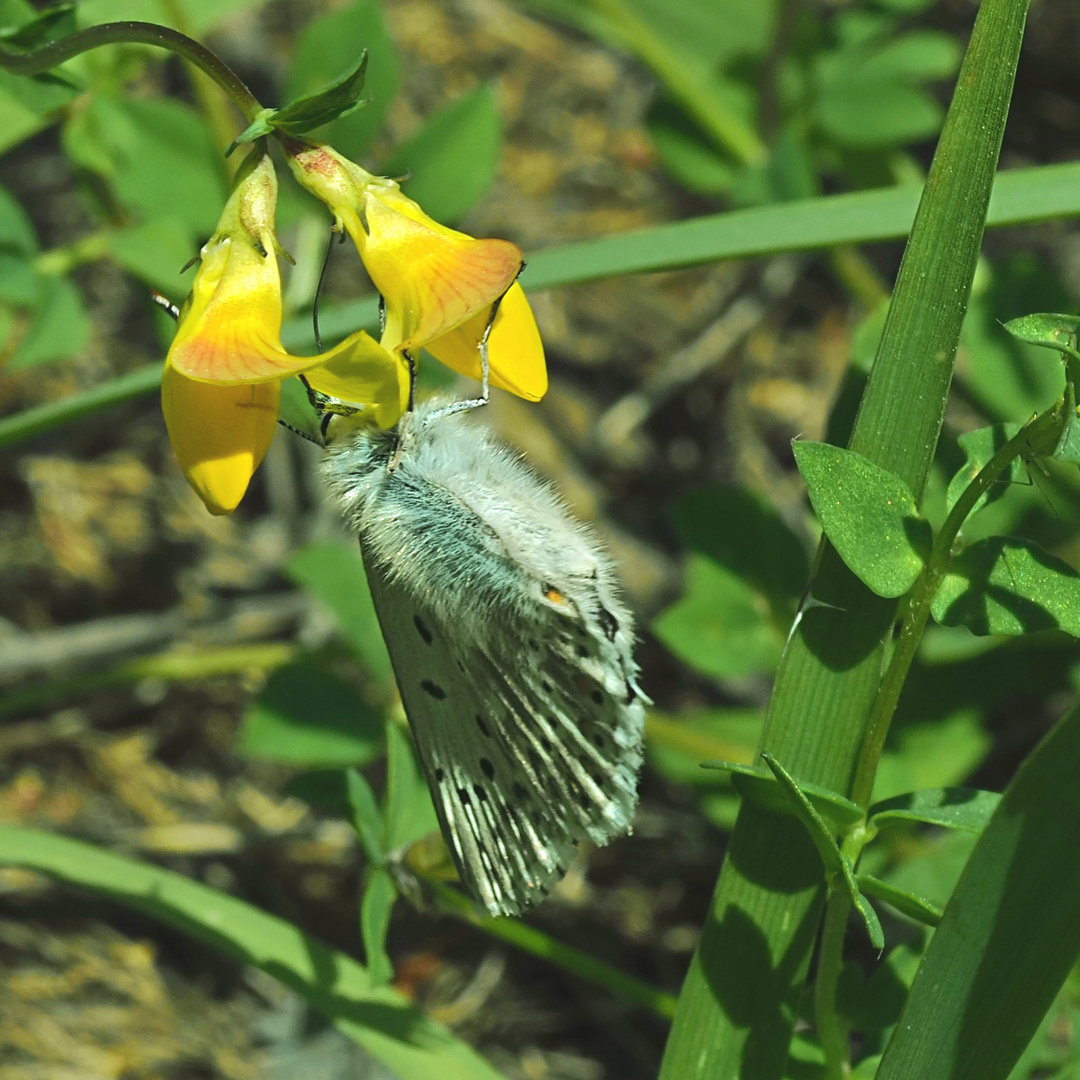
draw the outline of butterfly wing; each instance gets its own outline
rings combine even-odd
[[[450,626],[362,543],[372,592],[418,753],[445,837],[462,880],[492,914],[516,914],[543,898],[566,871],[580,841],[587,839],[600,844],[629,829],[635,802],[636,775],[641,756],[642,702],[629,671],[613,695],[598,677],[597,664],[588,662],[601,645],[586,646],[588,631],[569,616],[544,610],[511,641],[497,634],[480,641]]]

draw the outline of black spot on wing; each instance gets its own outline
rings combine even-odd
[[[486,738],[491,738],[491,733],[484,719],[477,713],[475,719],[478,727],[482,734]]]
[[[479,763],[482,771],[489,780],[494,778],[495,774],[495,768],[491,760],[485,757],[481,757]]]
[[[423,679],[420,684],[421,688],[434,699],[441,701],[447,697],[446,692],[440,685],[429,679]]]
[[[615,617],[602,606],[598,610],[597,618],[605,635],[610,641],[614,641],[618,631],[618,623]]]
[[[424,622],[419,615],[414,615],[413,619],[414,625],[417,631],[426,644],[431,645],[433,641],[433,634]]]

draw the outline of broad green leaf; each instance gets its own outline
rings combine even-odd
[[[940,788],[914,792],[889,799],[872,805],[868,812],[870,825],[880,828],[890,823],[906,821],[924,823],[975,833],[981,832],[1002,798],[998,793],[968,788]]]
[[[882,597],[899,597],[908,591],[920,573],[933,541],[929,526],[919,515],[910,489],[898,477],[856,453],[822,443],[798,440],[792,444],[795,458],[824,531],[847,566],[873,591]]]
[[[884,935],[876,913],[860,890],[851,864],[838,848],[833,833],[808,796],[772,755],[763,753],[762,758],[775,777],[788,800],[795,815],[807,830],[822,860],[832,890],[844,888],[863,920],[872,946],[879,951],[885,947]]]
[[[703,673],[719,678],[739,678],[773,669],[781,653],[783,641],[779,630],[767,621],[767,604],[737,576],[708,558],[692,553],[688,560],[683,597],[656,618],[652,628],[658,639],[682,660]]]
[[[384,814],[386,825],[386,850],[393,855],[421,838],[440,829],[427,785],[416,760],[409,734],[399,725],[389,721],[386,727],[387,755],[387,789],[384,801]]]
[[[374,793],[365,778],[355,769],[349,769],[345,771],[346,793],[348,805],[354,826],[369,861],[376,867],[381,867],[385,861],[387,850],[385,840],[386,827],[383,816],[379,809]]]
[[[924,957],[901,1019],[884,1053],[878,1080],[1005,1080],[1028,1043],[1080,953],[1080,920],[1076,916],[1076,898],[1080,891],[1080,801],[1076,797],[1076,777],[1080,768],[1080,708],[1074,706],[1021,765],[991,820],[981,834]]]
[[[992,268],[987,286],[976,288],[970,304],[962,335],[963,359],[958,368],[958,377],[992,418],[1022,422],[1049,406],[1062,395],[1063,369],[1046,350],[1020,341],[1008,333],[1001,324],[1040,307],[1069,305],[1070,299],[1060,282],[1044,263],[1028,253],[1003,260]]]
[[[5,366],[10,370],[19,370],[42,363],[66,359],[78,353],[87,343],[90,333],[90,323],[78,290],[68,278],[54,277],[44,281],[28,331]]]
[[[360,923],[367,967],[372,983],[377,986],[387,984],[393,977],[393,967],[385,949],[385,941],[394,904],[397,898],[397,890],[389,872],[381,868],[374,871],[369,878],[363,895]]]
[[[16,26],[5,24],[0,31],[0,36],[6,44],[28,50],[34,49],[68,35],[76,30],[75,13],[76,8],[74,3],[63,2],[44,8],[36,16]]]
[[[38,249],[36,234],[30,219],[21,205],[6,189],[0,187],[0,249],[14,253],[29,256],[34,255]]]
[[[894,1025],[901,1013],[908,990],[917,970],[922,948],[917,935],[915,940],[905,942],[889,950],[883,961],[873,967],[869,978],[863,979],[860,966],[847,963],[841,976],[837,1004],[842,1014],[850,1019],[855,1029],[867,1035],[875,1036]]]
[[[164,869],[108,852],[85,843],[28,828],[0,825],[0,863],[42,871],[69,885],[99,893],[219,948],[242,963],[253,965],[277,978],[330,1020],[340,1030],[385,1065],[400,1080],[499,1080],[499,1076],[483,1059],[444,1028],[428,1018],[392,988],[375,986],[366,970],[346,955],[331,949],[289,923],[236,898]]]
[[[148,220],[174,219],[188,228],[193,242],[210,234],[215,227],[226,197],[224,167],[204,122],[193,108],[172,99],[120,99],[99,93],[84,110],[79,111],[64,131],[64,148],[75,162],[103,175],[127,209]]]
[[[932,605],[933,618],[946,625],[963,625],[976,634],[1022,634],[1057,628],[1080,637],[1080,575],[1070,566],[1030,541],[1004,537],[992,537],[973,544],[953,557]]]
[[[120,265],[177,303],[190,291],[194,277],[191,268],[182,274],[181,270],[197,252],[190,228],[176,218],[166,216],[151,218],[141,224],[118,230],[110,234],[108,241],[110,252]]]
[[[501,124],[494,89],[490,86],[481,86],[428,118],[421,129],[407,142],[398,147],[382,170],[390,175],[408,175],[402,189],[438,221],[451,224],[462,217],[487,191],[494,179],[500,150]]]
[[[935,927],[941,922],[942,909],[922,897],[896,888],[887,882],[868,874],[859,873],[856,880],[861,891],[888,904],[904,915],[924,925]]]
[[[700,553],[738,576],[769,599],[773,606],[782,610],[796,601],[804,588],[809,574],[809,562],[804,545],[771,505],[743,488],[712,486],[693,491],[681,498],[674,510],[674,524],[683,548]]]
[[[35,268],[33,259],[22,254],[9,251],[0,247],[0,298],[17,307],[33,307],[37,303],[47,284],[38,273]]]
[[[261,0],[79,0],[78,8],[79,24],[85,26],[123,20],[150,21],[200,36],[235,14],[258,4]]]
[[[317,133],[319,137],[332,144],[347,157],[357,159],[377,133],[396,92],[398,81],[398,60],[395,46],[386,28],[379,4],[373,0],[360,0],[315,18],[302,33],[284,89],[284,100],[291,101],[318,90],[325,85],[328,72],[340,72],[352,67],[363,49],[369,56],[365,86],[369,104],[335,121]]]
[[[996,452],[1020,430],[1020,424],[1005,423],[977,429],[959,436],[958,443],[967,456],[965,463],[950,481],[946,499],[949,510],[978,473],[990,460]],[[1025,477],[1023,463],[1018,457],[988,491],[982,495],[973,508],[972,513],[1007,493],[1010,483],[1021,483]]]
[[[714,770],[701,768],[704,762],[720,760],[748,765],[755,759],[762,726],[761,712],[748,709],[708,709],[673,717],[650,710],[646,719],[646,748],[650,763],[659,774],[672,782],[699,787],[726,786],[727,780]]]
[[[964,703],[954,711],[924,722],[908,723],[895,729],[890,748],[882,755],[874,785],[874,801],[893,798],[912,791],[956,786],[969,776],[985,759],[992,746],[993,739],[983,726],[980,709],[971,707],[971,690],[955,689]],[[940,699],[948,685],[940,673],[925,692]],[[1000,699],[1009,689],[995,685],[989,688],[988,700]],[[966,671],[956,676],[966,683],[973,677]],[[1009,663],[999,659],[997,665]]]
[[[701,767],[706,770],[720,770],[731,774],[733,786],[747,799],[769,812],[789,814],[793,813],[793,805],[789,796],[770,767],[746,765],[721,761],[705,761]],[[835,833],[840,833],[863,818],[863,810],[849,800],[818,785],[793,781],[816,814],[828,822]]]
[[[340,768],[326,768],[306,771],[295,776],[286,782],[282,789],[283,793],[303,800],[313,807],[331,812],[340,817],[349,817],[350,805],[347,783],[347,770]]]
[[[906,838],[900,853],[900,860],[876,875],[898,890],[922,897],[935,906],[944,908],[953,892],[977,839],[975,834],[957,830],[952,830],[940,834],[928,833]],[[869,855],[875,850],[871,846]]]
[[[820,56],[814,66],[819,96],[814,109],[825,131],[836,141],[851,147],[866,148],[903,144],[932,135],[939,128],[944,113],[934,96],[919,88],[918,84],[951,76],[959,62],[959,49],[954,37],[933,30],[909,33],[880,44],[862,42]]]
[[[1080,316],[1066,314],[1044,313],[1036,313],[1015,318],[1003,324],[1003,328],[1014,337],[1023,342],[1057,351],[1076,350],[1077,335],[1080,330]]]
[[[696,195],[712,197],[726,194],[732,189],[738,169],[729,157],[720,152],[682,110],[668,100],[661,98],[653,105],[648,117],[648,130],[654,147],[665,169],[679,184]]]
[[[345,637],[358,654],[371,675],[387,685],[393,677],[367,580],[358,544],[348,545],[338,541],[328,540],[311,544],[297,552],[289,561],[286,571],[291,580],[311,591],[333,614]]]
[[[382,732],[380,719],[346,683],[303,662],[283,666],[274,671],[260,695],[249,706],[245,713],[239,735],[238,747],[241,752],[254,757],[300,765],[342,765],[361,764],[374,759],[380,753]]]

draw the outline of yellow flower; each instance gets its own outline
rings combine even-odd
[[[282,304],[277,241],[274,229],[277,183],[269,156],[257,150],[244,164],[214,235],[205,245],[191,295],[180,314],[176,334],[168,352],[162,386],[163,410],[170,439],[185,475],[213,514],[232,513],[271,442],[277,421],[281,378],[304,372],[314,389],[357,405],[370,407],[379,426],[393,426],[406,408],[409,391],[408,364],[359,331],[325,354],[309,357],[292,356],[281,347]]]
[[[286,157],[298,181],[330,207],[338,226],[349,233],[377,290],[384,299],[386,320],[381,342],[386,349],[411,355],[422,346],[457,372],[479,379],[481,374],[480,343],[491,320],[493,307],[499,305],[487,344],[491,384],[536,401],[547,391],[547,379],[542,345],[528,301],[516,280],[523,264],[519,247],[505,240],[477,239],[437,223],[401,191],[396,181],[370,174],[326,145],[286,140]]]

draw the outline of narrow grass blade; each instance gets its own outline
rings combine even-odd
[[[337,1028],[383,1062],[400,1080],[498,1080],[498,1075],[478,1054],[423,1014],[392,988],[374,986],[368,972],[352,959],[303,934],[297,927],[235,898],[167,870],[101,850],[88,844],[24,827],[0,825],[0,863],[38,870],[67,883],[101,893],[203,940],[281,980],[331,1020]]]
[[[902,479],[918,499],[934,454],[961,326],[978,254],[1026,16],[1027,0],[983,0],[900,270],[881,342],[849,447]],[[800,824],[745,804],[736,823],[703,936],[687,977],[661,1071],[662,1080],[693,1078],[775,1080],[782,1076],[824,899],[817,853]],[[844,794],[851,793],[864,727],[880,682],[884,644],[893,626],[896,604],[871,593],[826,544],[810,589],[816,604],[803,609],[785,650],[767,717],[763,748],[802,779]]]
[[[1080,954],[1080,805],[1075,782],[1080,772],[1080,705],[1075,705],[1022,765],[977,843],[921,963],[903,1013],[882,1060],[876,1080],[1006,1080]]]

